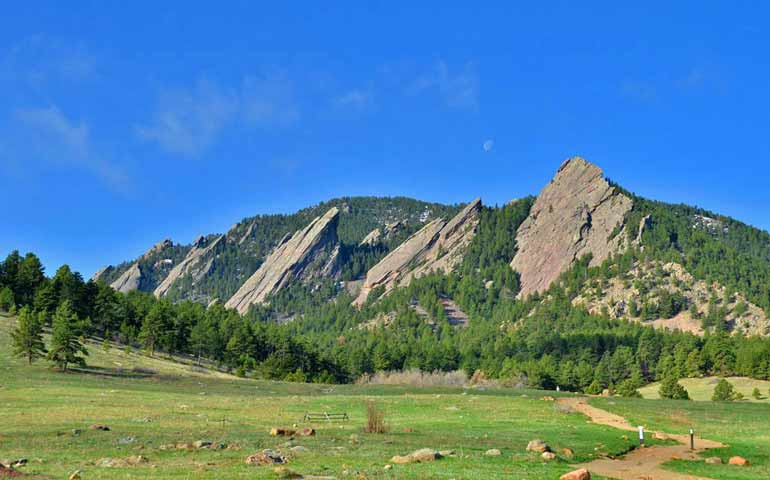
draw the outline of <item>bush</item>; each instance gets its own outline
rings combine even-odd
[[[756,387],[755,387],[752,392],[752,397],[757,400],[758,400],[762,398],[761,395],[760,390]]]
[[[367,433],[376,433],[381,434],[387,432],[387,428],[384,422],[384,413],[379,409],[374,401],[369,401],[367,404],[367,424],[363,430]]]
[[[665,399],[684,400],[689,400],[690,398],[686,389],[678,383],[678,377],[669,374],[661,383],[659,390],[660,397]]]
[[[725,378],[720,379],[715,388],[712,397],[712,401],[732,401],[736,399],[736,393],[732,384],[730,384]]]

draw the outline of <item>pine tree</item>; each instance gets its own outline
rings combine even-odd
[[[144,319],[139,335],[139,339],[149,351],[151,356],[154,355],[157,346],[168,329],[170,318],[170,313],[167,304],[162,301],[154,304]]]
[[[736,399],[736,393],[732,384],[730,384],[725,378],[720,379],[715,388],[712,397],[712,401],[732,401]]]
[[[69,301],[65,300],[56,310],[53,317],[53,326],[51,344],[51,348],[48,354],[47,358],[63,371],[67,371],[69,364],[73,363],[81,366],[85,366],[85,360],[81,355],[88,355],[88,351],[81,341],[82,328],[82,324],[75,314]]]
[[[661,383],[659,390],[660,397],[665,399],[686,400],[690,399],[687,391],[683,386],[678,383],[678,378],[673,375],[667,375]]]
[[[41,318],[30,311],[29,307],[24,306],[19,313],[17,326],[11,333],[13,355],[26,358],[30,365],[37,359],[45,356],[46,352],[45,345],[42,336],[42,325]]]
[[[13,292],[10,287],[6,286],[0,289],[0,311],[10,312],[12,307],[15,306],[15,301]]]

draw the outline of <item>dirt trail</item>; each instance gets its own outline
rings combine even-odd
[[[709,449],[725,446],[717,441],[695,438],[695,450],[689,450],[689,435],[681,435],[665,434],[667,438],[677,441],[681,445],[667,446],[653,446],[634,450],[625,455],[622,459],[601,459],[575,466],[578,468],[586,468],[592,473],[620,480],[713,480],[706,477],[701,477],[677,473],[662,469],[661,465],[671,460],[677,459],[690,460],[702,460],[697,453]],[[629,423],[625,418],[593,406],[589,405],[586,398],[560,398],[558,402],[588,416],[592,422],[613,427],[625,431],[636,432],[637,428]]]

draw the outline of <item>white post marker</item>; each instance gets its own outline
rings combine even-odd
[[[640,446],[643,446],[644,444],[644,427],[642,426],[638,426],[639,436],[639,440]]]

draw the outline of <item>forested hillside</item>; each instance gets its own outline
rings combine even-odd
[[[739,375],[770,379],[770,348],[765,313],[770,305],[770,235],[735,220],[692,207],[649,201],[614,186],[609,195],[625,195],[633,204],[606,240],[613,248],[602,262],[595,262],[590,253],[574,259],[547,289],[520,298],[521,282],[510,261],[518,254],[517,236],[524,221],[533,224],[533,196],[498,207],[481,207],[477,222],[464,227],[474,229],[458,266],[450,270],[419,275],[390,289],[374,289],[360,308],[351,304],[356,295],[352,280],[360,278],[375,264],[433,217],[450,218],[459,208],[402,199],[342,198],[287,216],[262,216],[243,220],[225,235],[225,241],[200,265],[211,265],[205,278],[197,283],[180,278],[166,297],[157,298],[146,292],[117,293],[102,279],[87,282],[64,266],[48,279],[35,255],[10,254],[0,268],[0,309],[21,310],[52,325],[64,303],[84,322],[73,326],[79,332],[126,345],[205,357],[240,375],[307,381],[350,381],[374,371],[416,368],[424,370],[460,370],[542,388],[561,388],[596,393],[608,388],[629,395],[650,381],[707,375]],[[341,209],[337,230],[341,275],[307,284],[293,282],[241,315],[216,303],[207,306],[202,300],[227,297],[284,236],[300,229],[333,206]],[[675,330],[663,321],[683,318],[698,325],[691,333]],[[591,228],[591,212],[578,212],[576,229]],[[383,235],[396,221],[406,224]],[[579,193],[571,203],[581,206]],[[380,227],[382,236],[368,234]]]
[[[260,265],[264,259],[282,238],[306,226],[312,219],[321,215],[332,207],[337,207],[341,211],[337,234],[341,244],[345,267],[343,273],[345,279],[357,278],[396,245],[427,222],[435,218],[451,215],[458,207],[420,201],[403,197],[382,198],[372,197],[343,197],[318,204],[289,215],[260,215],[244,219],[231,228],[217,247],[196,260],[205,267],[205,273],[196,277],[186,274],[175,280],[165,295],[173,301],[192,300],[207,304],[213,300],[226,301]],[[192,247],[173,244],[165,240],[160,248],[155,247],[133,262],[125,262],[98,274],[94,277],[114,286],[114,282],[136,263],[142,273],[138,291],[153,292],[175,265],[180,264]],[[403,226],[395,235],[373,245],[359,246],[364,237],[373,230],[395,222]]]

